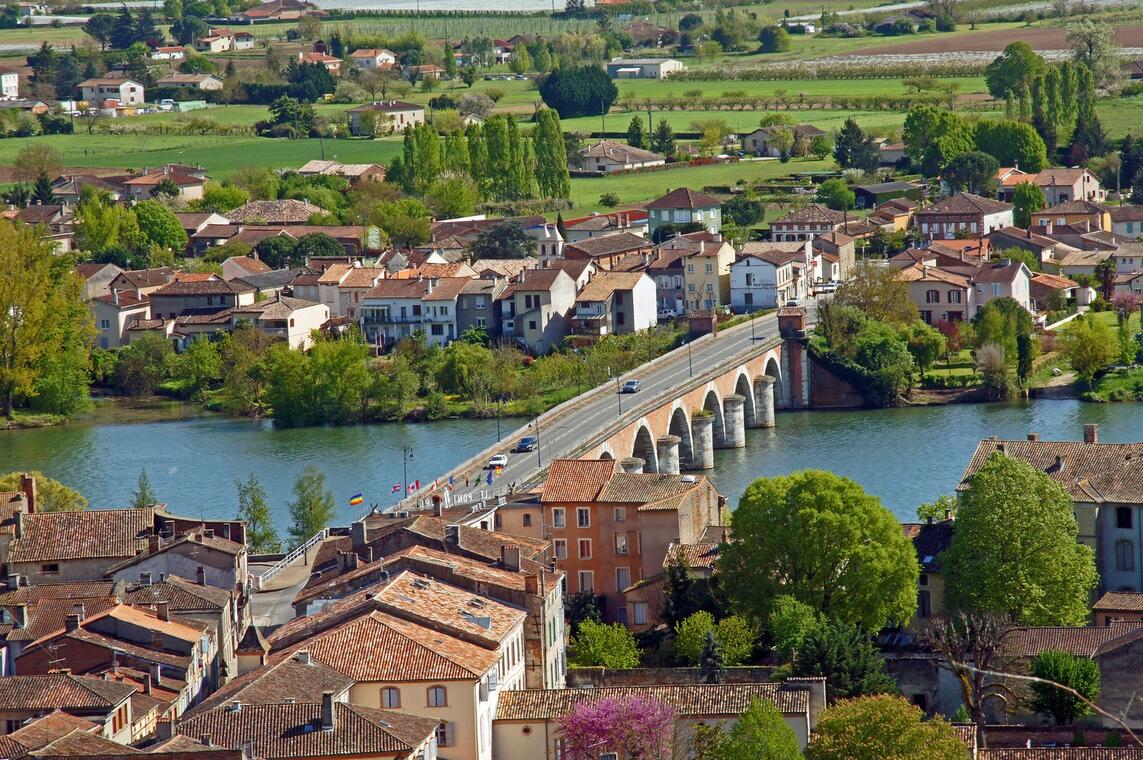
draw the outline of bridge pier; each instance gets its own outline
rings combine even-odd
[[[741,448],[746,446],[745,429],[745,398],[738,394],[730,394],[724,400],[724,434],[723,439],[720,443],[720,448]]]
[[[633,474],[640,474],[644,472],[645,460],[639,457],[630,457],[620,460],[619,464],[623,472]]]
[[[680,447],[681,437],[669,434],[660,437],[656,440],[658,457],[659,473],[664,474],[678,474],[680,470]]]
[[[691,420],[692,436],[692,456],[691,469],[714,469],[714,417],[695,415]]]
[[[754,380],[755,406],[755,427],[770,428],[775,426],[775,378],[768,375],[762,375]]]

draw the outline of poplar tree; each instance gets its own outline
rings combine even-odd
[[[539,195],[544,198],[567,198],[570,194],[570,180],[566,147],[558,114],[552,109],[545,108],[540,111],[537,126],[532,136],[536,165],[536,177]]]
[[[487,198],[490,194],[488,171],[488,154],[484,128],[479,124],[470,124],[466,130],[466,134],[469,157],[469,174]]]

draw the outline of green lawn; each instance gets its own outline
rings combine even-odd
[[[64,26],[58,27],[42,26],[0,29],[0,44],[9,45],[26,45],[37,48],[45,41],[56,47],[66,47],[87,42],[95,42],[92,38],[85,33],[80,26]]]
[[[970,349],[964,349],[959,352],[951,355],[948,359],[940,359],[927,371],[925,375],[944,378],[970,376],[975,375],[975,364]]]
[[[735,185],[738,181],[757,182],[776,178],[800,171],[818,171],[833,168],[833,162],[808,159],[797,159],[784,164],[778,161],[739,162],[697,167],[681,167],[653,173],[637,173],[624,175],[571,179],[571,199],[577,212],[583,211],[606,210],[599,203],[600,195],[611,192],[618,195],[622,207],[655,199],[670,189],[684,186],[699,190],[706,186],[720,186]]]
[[[789,113],[797,122],[811,124],[827,131],[839,129],[847,118],[853,117],[867,131],[881,135],[900,130],[904,120],[905,112],[883,111],[814,110],[795,111]],[[757,127],[763,112],[757,111],[654,111],[652,120],[656,123],[665,118],[675,131],[690,131],[691,122],[712,119],[724,119],[731,129],[740,132],[748,132]],[[614,110],[606,117],[607,132],[624,132],[633,116],[639,115],[646,120],[646,112],[626,112]],[[601,119],[597,116],[565,120],[561,123],[565,130],[580,130],[591,133],[601,130]]]
[[[906,88],[902,80],[883,79],[833,80],[802,79],[761,81],[749,80],[728,80],[708,82],[675,81],[669,80],[624,80],[617,83],[621,99],[628,96],[639,98],[684,98],[687,91],[700,91],[703,97],[718,97],[733,93],[743,92],[749,97],[774,97],[781,89],[795,102],[800,94],[812,97],[852,97],[906,94]],[[965,94],[987,92],[984,77],[960,77],[939,80],[941,84],[954,82],[960,85],[959,92]]]
[[[1143,128],[1143,95],[1134,97],[1113,99],[1109,98],[1099,100],[1096,104],[1096,109],[1102,123],[1109,137],[1116,138],[1121,138],[1131,131],[1138,136]]]
[[[152,167],[169,162],[200,164],[215,178],[222,178],[245,166],[271,167],[297,167],[309,160],[321,158],[321,141],[316,139],[294,140],[247,137],[183,136],[125,136],[76,134],[1,140],[0,145],[0,163],[9,165],[22,147],[35,143],[47,143],[58,150],[66,166],[116,167],[137,169],[146,166]],[[325,157],[345,162],[388,163],[401,149],[400,140],[325,140]]]

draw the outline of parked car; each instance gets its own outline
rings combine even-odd
[[[528,452],[536,450],[538,443],[536,436],[525,436],[518,441],[514,450],[516,452]]]
[[[622,384],[621,391],[623,393],[637,393],[640,389],[640,381],[637,379],[631,379]]]
[[[508,463],[508,458],[506,454],[496,454],[490,458],[485,468],[486,469],[494,469],[498,467],[505,467]]]
[[[668,309],[664,309],[659,311],[657,317],[658,321],[662,322],[669,321],[675,319],[676,315],[674,310]]]
[[[799,300],[795,298],[796,299],[790,299],[786,302],[785,306],[790,307],[795,307],[800,306]]]

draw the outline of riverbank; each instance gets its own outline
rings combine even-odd
[[[17,412],[9,419],[0,418],[0,430],[17,430],[41,428],[64,424],[69,419],[62,415]]]

